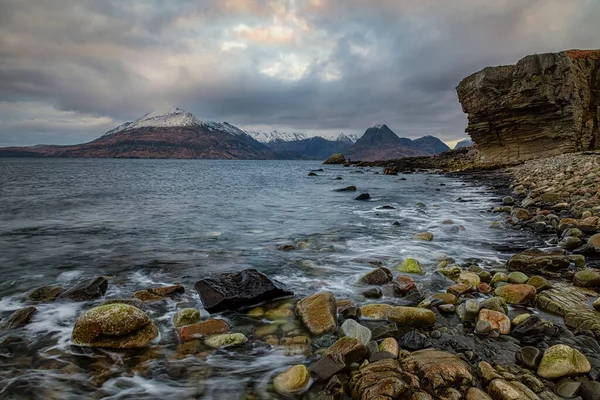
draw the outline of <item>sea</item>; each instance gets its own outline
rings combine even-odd
[[[0,158],[0,319],[30,303],[25,299],[31,290],[44,285],[70,286],[87,277],[106,276],[110,283],[105,298],[83,303],[61,302],[39,304],[31,322],[22,328],[0,333],[0,398],[63,399],[248,399],[277,398],[269,388],[273,376],[294,364],[306,362],[306,356],[286,353],[252,336],[257,324],[241,312],[212,315],[227,320],[235,331],[244,333],[251,339],[245,346],[184,356],[171,321],[177,309],[196,306],[208,318],[193,284],[198,280],[219,273],[255,268],[290,287],[298,298],[322,291],[332,291],[337,299],[350,299],[361,304],[376,301],[363,298],[355,283],[363,274],[382,264],[390,268],[409,256],[420,261],[429,272],[415,278],[423,293],[431,293],[430,277],[440,259],[452,258],[459,264],[474,262],[490,268],[503,265],[515,247],[526,248],[536,239],[528,232],[490,228],[490,224],[502,217],[489,211],[499,204],[499,195],[485,183],[465,176],[417,173],[384,176],[381,169],[323,165],[316,161],[144,160],[140,159],[52,159]],[[151,348],[131,352],[74,347],[69,340],[75,321],[82,312],[106,300],[131,297],[137,290],[181,283],[187,291],[181,297],[149,304],[146,310],[161,332]],[[293,251],[280,251],[279,245],[293,245],[304,241],[308,247]],[[432,232],[433,241],[413,240],[415,232]],[[354,200],[360,193],[370,193],[369,201]],[[335,191],[353,184],[357,192]],[[385,299],[390,304],[403,299]],[[317,176],[307,175],[314,169]]]

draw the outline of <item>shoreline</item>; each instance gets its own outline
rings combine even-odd
[[[207,358],[248,355],[255,351],[274,351],[297,356],[299,363],[286,370],[272,371],[269,382],[256,383],[247,393],[250,398],[284,398],[289,395],[311,400],[370,399],[376,394],[401,399],[487,399],[509,400],[512,392],[525,399],[558,399],[555,394],[578,393],[585,400],[591,399],[585,390],[598,394],[597,380],[600,376],[600,350],[587,343],[600,337],[600,314],[590,306],[590,288],[577,288],[571,284],[581,259],[565,254],[535,254],[519,260],[523,270],[493,265],[475,260],[458,264],[450,259],[441,259],[436,267],[431,266],[424,281],[418,261],[385,266],[377,265],[359,279],[354,290],[364,297],[358,301],[321,293],[279,300],[283,292],[271,293],[258,302],[211,309],[209,319],[188,303],[184,309],[179,308],[173,320],[173,340],[179,343],[171,362],[205,362]],[[82,357],[96,347],[109,347],[121,352],[134,345],[144,348],[141,359],[124,353],[136,360],[133,369],[143,376],[151,376],[155,361],[163,358],[153,341],[156,334],[145,312],[163,301],[177,301],[184,292],[193,288],[175,286],[140,288],[132,298],[119,300],[79,312],[77,326],[85,327],[86,319],[105,312],[132,312],[145,326],[127,331],[124,327],[118,334],[90,339],[86,329],[73,330],[73,344],[93,349],[73,350],[71,357]],[[505,170],[447,173],[475,182],[493,192],[499,203],[511,194],[516,205],[521,197],[512,193],[516,179]],[[109,283],[99,278],[76,290],[68,288],[57,296],[76,298],[83,293],[101,300]],[[514,209],[498,209],[507,217],[504,229],[530,229],[533,221],[515,221]],[[565,358],[553,359],[550,354],[565,350],[577,363],[553,376]],[[238,278],[227,273],[218,276],[221,287],[227,287]],[[27,323],[33,311],[28,308],[19,310],[17,322]],[[195,284],[206,310],[214,300],[203,296],[205,286]],[[299,242],[280,251],[295,251],[311,244]],[[106,382],[100,373],[94,377],[101,385]],[[251,328],[239,325],[240,320],[249,320]],[[50,299],[57,292],[39,291]],[[0,349],[16,345],[0,341]],[[566,219],[567,209],[555,211]],[[558,268],[554,270],[539,268],[541,264]],[[566,311],[557,307],[565,304],[570,308]],[[542,213],[547,202],[538,205]],[[544,237],[552,237],[552,233],[544,231]],[[423,235],[418,240],[432,240]]]

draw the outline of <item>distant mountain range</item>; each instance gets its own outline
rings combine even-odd
[[[175,107],[166,109],[154,111],[135,121],[125,123],[111,130],[92,142],[70,146],[40,145],[28,147],[16,147],[0,148],[0,156],[35,157],[106,158],[170,158],[193,159],[309,159],[322,160],[334,153],[342,153],[353,159],[369,161],[420,155],[433,155],[450,149],[437,137],[429,136],[414,140],[399,137],[385,125],[377,125],[368,129],[362,137],[342,134],[331,140],[320,136],[308,137],[301,133],[288,133],[275,131],[266,133],[242,129],[226,122],[221,123],[201,120],[192,114]]]
[[[473,142],[470,138],[466,138],[466,139],[461,140],[458,142],[456,144],[454,148],[455,149],[463,148],[465,147],[469,147],[473,146]]]

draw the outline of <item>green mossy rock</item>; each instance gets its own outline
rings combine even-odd
[[[215,349],[219,348],[228,347],[244,344],[248,340],[246,336],[241,333],[233,333],[231,334],[225,334],[215,335],[205,339],[205,344],[210,347]]]
[[[397,264],[394,268],[398,271],[404,273],[425,275],[425,271],[423,267],[418,260],[412,258],[408,258]]]
[[[72,341],[75,345],[94,347],[121,348],[146,347],[158,334],[158,330],[147,314],[140,309],[130,305],[117,303],[99,306],[89,310],[78,318],[72,333]]]
[[[575,349],[563,344],[559,344],[551,347],[546,350],[538,367],[537,374],[541,377],[549,379],[554,379],[568,376],[586,374],[592,369],[590,363],[582,353]]]
[[[196,324],[194,323],[200,322],[201,317],[198,309],[192,308],[187,308],[177,311],[173,319],[173,323],[177,328],[182,326]]]

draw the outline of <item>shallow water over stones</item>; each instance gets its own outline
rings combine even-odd
[[[306,176],[309,170],[321,167],[311,162],[148,161],[138,160],[0,160],[0,179],[5,201],[0,216],[0,239],[5,245],[0,257],[3,280],[0,284],[0,316],[4,319],[17,309],[33,304],[37,309],[26,326],[0,333],[0,397],[52,398],[168,399],[191,398],[223,399],[240,398],[255,399],[279,397],[273,389],[273,378],[295,364],[311,365],[334,341],[320,346],[294,314],[285,317],[299,299],[327,290],[338,300],[350,299],[356,307],[383,302],[396,306],[414,306],[434,294],[443,293],[451,281],[433,272],[440,261],[453,259],[465,270],[475,262],[485,270],[500,269],[515,252],[539,242],[530,232],[488,229],[491,222],[502,217],[486,212],[502,199],[484,185],[457,177],[417,174],[405,175],[403,181],[392,175],[374,174],[377,170],[361,169],[325,166],[318,176]],[[111,299],[130,298],[138,291],[180,284],[186,292],[144,301],[142,307],[158,328],[159,335],[148,348],[131,350],[92,349],[72,346],[71,335],[76,320],[82,313]],[[252,267],[285,284],[296,296],[262,305],[263,314],[243,310],[207,313],[194,289],[194,282],[217,273],[236,271]],[[474,368],[479,361],[513,363],[519,346],[512,337],[489,338],[474,334],[472,325],[460,324],[455,314],[437,313],[436,326],[422,330],[428,346],[457,354]],[[224,320],[232,334],[242,334],[249,340],[236,346],[211,350],[200,337],[181,342],[172,321],[177,311],[190,307],[200,309],[202,322],[210,317]],[[394,297],[394,287],[382,287],[383,299],[367,299],[361,294],[366,287],[354,285],[363,275],[382,265],[390,269],[409,257],[418,260],[426,274],[410,274],[419,293]],[[26,299],[29,292],[45,284],[65,288],[100,275],[108,277],[108,287],[104,296],[76,301],[34,302]],[[417,336],[418,330],[388,321],[362,319],[360,323],[373,331],[373,338]],[[356,194],[334,191],[352,184],[372,198],[367,201],[355,201]],[[527,307],[509,306],[509,316],[539,311]],[[431,232],[433,241],[414,240],[415,233]],[[297,250],[279,251],[281,245],[291,245]]]

